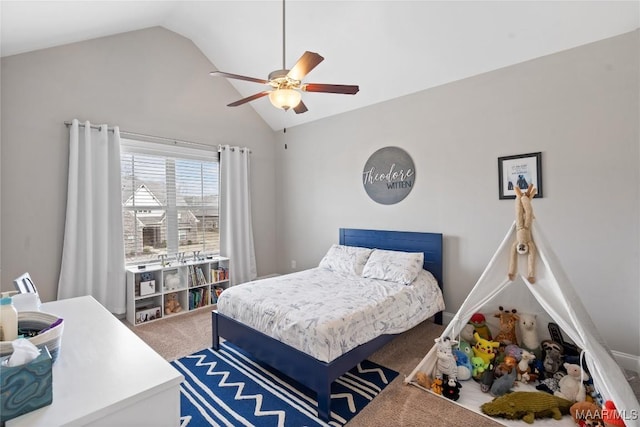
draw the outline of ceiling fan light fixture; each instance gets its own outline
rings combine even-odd
[[[271,86],[272,90],[265,90],[228,104],[229,107],[236,107],[268,95],[272,105],[279,109],[288,110],[292,108],[296,115],[309,111],[302,99],[301,91],[330,93],[355,95],[359,90],[358,85],[344,85],[313,83],[302,84],[302,79],[325,59],[316,52],[305,51],[292,68],[287,70],[285,62],[286,57],[285,50],[286,45],[285,28],[285,0],[282,0],[282,27],[283,31],[282,56],[282,69],[271,72],[267,80],[219,71],[212,71],[210,75],[222,76],[233,79],[248,81]]]
[[[301,100],[301,94],[299,91],[292,89],[275,89],[269,93],[269,98],[273,106],[285,110],[285,111],[291,108],[295,108],[299,104]]]

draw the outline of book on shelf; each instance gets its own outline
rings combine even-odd
[[[211,270],[211,274],[210,281],[213,283],[229,280],[229,276],[228,269],[221,267],[219,267],[219,268]]]
[[[189,291],[189,309],[192,310],[198,308],[203,307],[209,304],[210,295],[208,288],[196,288],[198,289],[193,289]]]
[[[219,297],[224,290],[224,288],[220,287],[215,287],[215,288],[212,293],[211,298],[212,304],[218,303],[217,302]]]
[[[188,301],[189,306],[189,310],[192,310],[194,307],[194,299],[195,297],[193,291],[190,290],[189,293],[189,303]]]
[[[188,265],[188,275],[189,287],[203,286],[207,284],[206,278],[202,269],[200,266]]]
[[[199,267],[196,267],[196,273],[197,281],[200,286],[204,285],[207,283],[206,280],[204,273],[201,267],[197,266]]]

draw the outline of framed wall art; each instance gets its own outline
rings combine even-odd
[[[499,199],[515,199],[516,195],[514,189],[516,186],[523,190],[527,189],[529,184],[533,184],[537,190],[536,198],[543,198],[543,190],[541,160],[541,152],[499,157],[498,161]]]

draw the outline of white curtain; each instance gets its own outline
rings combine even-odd
[[[250,150],[246,148],[226,146],[220,146],[220,254],[230,258],[230,279],[232,285],[246,282],[255,279],[257,275],[251,215],[250,178]]]
[[[82,127],[76,118],[70,128],[69,169],[66,218],[61,270],[58,287],[58,299],[89,295],[95,298],[112,313],[121,314],[126,312],[125,263],[124,255],[120,163],[120,136],[118,126],[109,131],[107,125],[101,125],[99,129],[92,129],[88,120]]]

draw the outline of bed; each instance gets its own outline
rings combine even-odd
[[[317,393],[319,419],[330,421],[330,387],[334,380],[390,341],[399,333],[382,334],[354,347],[339,356],[333,354],[319,355],[297,344],[288,344],[256,329],[231,316],[223,314],[215,310],[212,314],[213,349],[218,351],[221,337],[250,353],[257,359],[269,364]],[[349,229],[344,228],[339,230],[339,244],[344,246],[408,252],[419,252],[424,254],[423,268],[431,273],[441,291],[443,282],[442,269],[442,234],[392,231]],[[435,323],[442,324],[442,311],[433,314]]]

